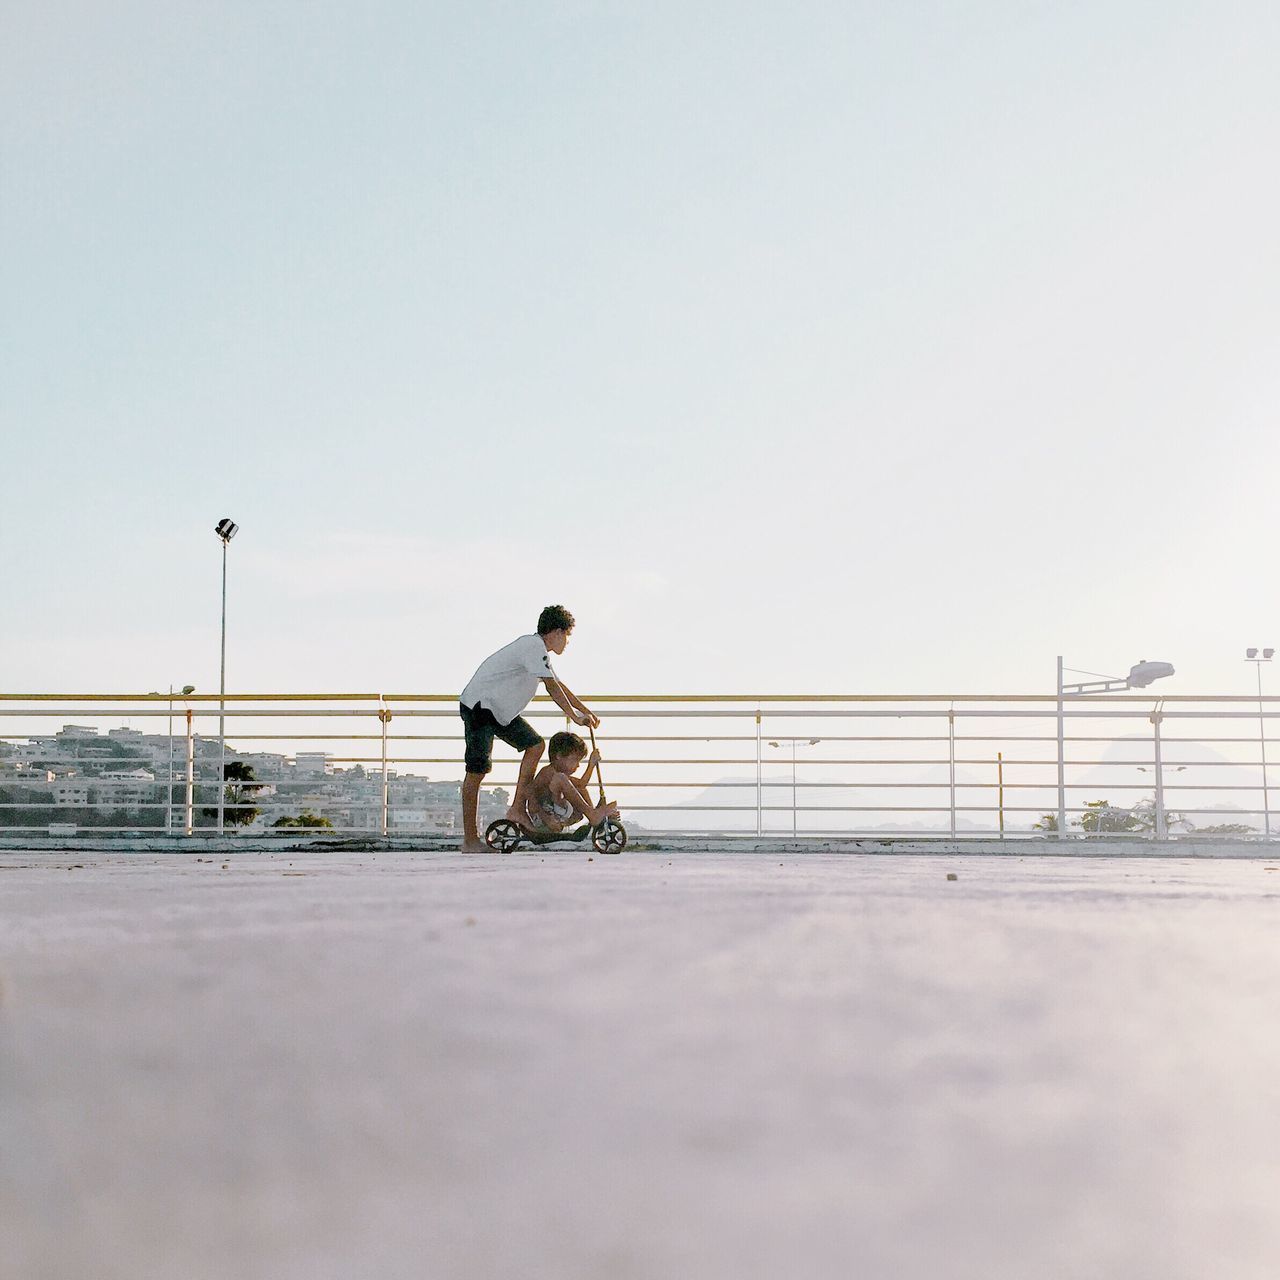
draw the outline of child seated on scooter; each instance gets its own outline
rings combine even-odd
[[[594,827],[606,818],[619,816],[618,805],[611,801],[592,807],[586,788],[600,760],[599,751],[593,751],[581,776],[575,777],[575,772],[587,756],[587,748],[583,738],[570,732],[559,732],[552,736],[548,745],[549,763],[536,774],[532,782],[526,808],[529,830],[536,832],[558,832],[583,817]]]

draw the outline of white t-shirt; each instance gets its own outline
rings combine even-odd
[[[549,652],[542,638],[536,634],[522,636],[487,658],[479,667],[461,694],[460,703],[472,709],[483,706],[489,710],[499,724],[507,725],[521,713],[536,693],[539,681],[558,679],[551,665]]]

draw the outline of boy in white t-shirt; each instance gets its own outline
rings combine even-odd
[[[544,749],[544,740],[520,714],[536,693],[539,681],[545,682],[548,694],[574,723],[595,728],[600,720],[559,680],[550,664],[549,653],[562,654],[575,623],[572,615],[561,605],[551,605],[541,611],[536,634],[522,636],[484,660],[459,697],[466,741],[465,776],[462,788],[464,852],[484,852],[487,848],[478,832],[478,800],[483,777],[492,769],[492,746],[495,736],[523,753],[517,787],[506,817],[526,827],[528,823],[527,804],[530,786]]]

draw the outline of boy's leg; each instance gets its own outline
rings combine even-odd
[[[463,721],[465,742],[464,779],[461,789],[464,837],[462,847],[462,852],[483,852],[487,847],[478,834],[478,803],[482,780],[492,768],[492,749],[494,726],[491,714],[482,709],[472,709],[460,704],[459,712]]]
[[[526,805],[531,790],[531,785],[546,744],[540,739],[537,743],[528,747],[523,754],[515,792],[506,817],[526,828],[530,825]]]
[[[487,847],[478,832],[478,801],[484,774],[466,772],[462,786],[462,798],[464,838],[462,848],[462,852],[483,852]]]

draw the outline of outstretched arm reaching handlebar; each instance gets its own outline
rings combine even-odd
[[[573,722],[581,726],[595,728],[599,726],[600,721],[562,682],[548,679],[545,683],[548,694]]]

